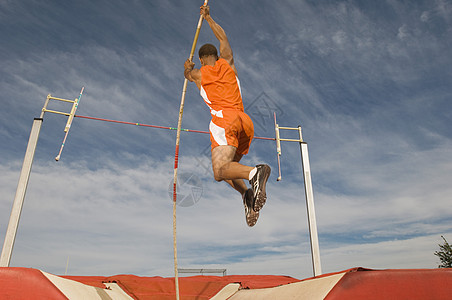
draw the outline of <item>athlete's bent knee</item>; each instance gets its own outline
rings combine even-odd
[[[220,176],[219,172],[214,172],[214,179],[218,182],[222,181],[223,180],[222,176]]]
[[[219,182],[223,180],[223,177],[221,175],[221,169],[222,168],[213,170],[214,174],[214,179]]]

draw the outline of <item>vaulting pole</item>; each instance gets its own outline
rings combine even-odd
[[[175,158],[174,170],[173,185],[173,236],[174,258],[175,285],[176,293],[176,299],[179,300],[180,299],[179,292],[178,271],[177,258],[177,250],[176,227],[176,218],[177,182],[178,160],[179,152],[180,136],[182,120],[185,98],[188,81],[185,77],[181,99],[176,137]],[[192,61],[194,54],[202,23],[203,17],[204,16],[200,15],[194,39],[189,57],[190,61]],[[208,0],[204,0],[204,6],[207,6]]]

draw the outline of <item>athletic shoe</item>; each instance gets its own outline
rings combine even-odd
[[[253,191],[252,189],[248,189],[243,195],[243,203],[245,208],[245,212],[246,222],[249,227],[251,227],[255,225],[259,217],[259,212],[254,211],[253,207],[254,205]]]
[[[266,199],[266,183],[271,172],[271,168],[266,164],[256,165],[257,171],[253,178],[249,182],[253,190],[254,202],[254,211],[258,212],[265,205]]]

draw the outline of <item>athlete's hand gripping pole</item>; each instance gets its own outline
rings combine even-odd
[[[176,295],[176,299],[179,300],[179,286],[178,281],[177,258],[177,254],[176,231],[176,204],[177,196],[176,192],[177,188],[177,176],[178,164],[179,148],[181,127],[184,105],[186,91],[187,87],[188,79],[185,77],[181,99],[176,137],[175,158],[174,170],[173,185],[173,232],[174,254],[174,263],[175,281]],[[203,19],[203,15],[200,15],[195,35],[190,54],[189,60],[192,61],[194,54],[202,23]],[[203,5],[207,6],[209,0],[205,0]]]

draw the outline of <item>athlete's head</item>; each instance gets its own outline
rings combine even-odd
[[[210,44],[204,44],[199,50],[198,54],[200,59],[205,58],[203,57],[214,56],[217,60],[218,58],[218,54],[217,49],[214,45]]]

